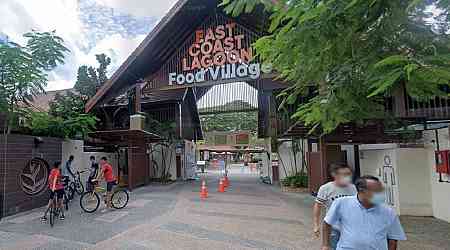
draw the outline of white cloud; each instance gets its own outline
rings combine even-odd
[[[0,0],[0,31],[8,35],[13,42],[24,43],[23,34],[34,29],[46,31],[56,30],[57,34],[65,40],[65,45],[72,51],[65,58],[66,63],[49,74],[49,83],[46,89],[50,90],[70,88],[75,84],[77,70],[80,65],[97,65],[95,54],[105,53],[112,58],[111,72],[119,67],[144,38],[151,27],[139,30],[129,30],[134,25],[120,26],[123,22],[128,22],[123,15],[118,23],[110,23],[108,33],[100,35],[101,30],[88,30],[80,17],[88,17],[95,27],[95,23],[104,25],[114,19],[107,15],[109,9],[95,8],[92,13],[80,13],[79,0],[4,0]],[[175,1],[159,0],[152,0],[150,5],[150,1],[132,0],[127,1],[109,0],[95,0],[98,3],[114,8],[114,12],[128,13],[132,15],[136,15],[159,18],[164,14]],[[92,3],[94,0],[80,0],[84,3]],[[127,36],[123,35],[124,30],[128,32]]]
[[[176,0],[118,0],[95,0],[98,2],[112,8],[119,9],[132,15],[139,16],[150,16],[161,17],[178,1]]]

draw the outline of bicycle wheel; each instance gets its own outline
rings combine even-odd
[[[67,212],[69,209],[69,203],[70,201],[67,195],[68,194],[64,194],[63,199],[63,203],[64,207],[66,210]]]
[[[52,207],[51,206],[49,213],[49,219],[51,227],[52,227],[54,226],[55,216],[54,208]]]
[[[84,211],[88,213],[92,213],[96,211],[98,208],[100,204],[100,198],[98,194],[94,192],[85,192],[80,198],[80,206],[82,209]]]
[[[83,185],[79,179],[75,184],[75,190],[78,195],[82,195],[83,194],[85,190]]]
[[[69,198],[69,201],[73,200],[75,193],[75,191],[72,186],[70,186],[66,189],[66,193],[68,200]]]
[[[112,194],[111,201],[112,208],[113,207],[117,209],[121,209],[124,208],[127,204],[129,200],[129,195],[127,191],[125,190],[118,190]]]

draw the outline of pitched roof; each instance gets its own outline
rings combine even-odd
[[[33,101],[30,104],[31,108],[39,112],[46,112],[50,110],[50,105],[49,107],[50,102],[52,102],[57,94],[64,95],[66,95],[69,91],[73,91],[73,89],[62,89],[64,90],[48,91],[40,95],[34,97]]]
[[[137,48],[105,84],[101,87],[97,93],[86,105],[86,112],[91,111],[95,106],[107,103],[116,97],[113,93],[120,94],[127,88],[136,84],[138,81],[155,72],[172,56],[183,43],[186,38],[211,14],[217,11],[223,11],[217,7],[221,0],[179,0],[175,4]],[[245,23],[254,27],[265,25],[264,18],[264,14],[261,10],[257,16],[255,13],[249,14],[244,14],[237,18],[240,22]]]

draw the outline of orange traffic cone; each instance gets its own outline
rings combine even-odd
[[[223,182],[222,178],[220,178],[218,192],[222,193],[225,192],[224,182]]]
[[[202,199],[206,199],[208,196],[208,192],[206,184],[206,183],[203,179],[200,193],[200,198]]]
[[[223,183],[224,181],[224,186],[225,188],[229,187],[230,183],[228,177],[226,176],[225,175],[224,179]]]

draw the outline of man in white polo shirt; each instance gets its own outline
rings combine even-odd
[[[333,203],[324,220],[323,233],[323,241],[322,250],[331,250],[330,238],[332,227],[339,226],[341,235],[337,246],[337,250],[397,250],[397,241],[406,240],[406,237],[398,217],[393,209],[385,205],[385,195],[383,186],[379,179],[373,176],[362,176],[355,184],[358,191],[358,196],[346,197],[337,200]]]
[[[350,166],[343,164],[332,164],[329,169],[330,173],[333,177],[334,181],[326,183],[320,187],[318,193],[316,197],[316,201],[313,207],[313,231],[316,238],[320,239],[321,217],[321,212],[324,207],[327,211],[330,208],[333,202],[340,198],[348,196],[353,196],[357,194],[357,191],[355,187],[352,183],[352,170]],[[331,233],[331,244],[332,250],[336,249],[337,243],[339,239],[340,232],[338,227],[334,227]]]

